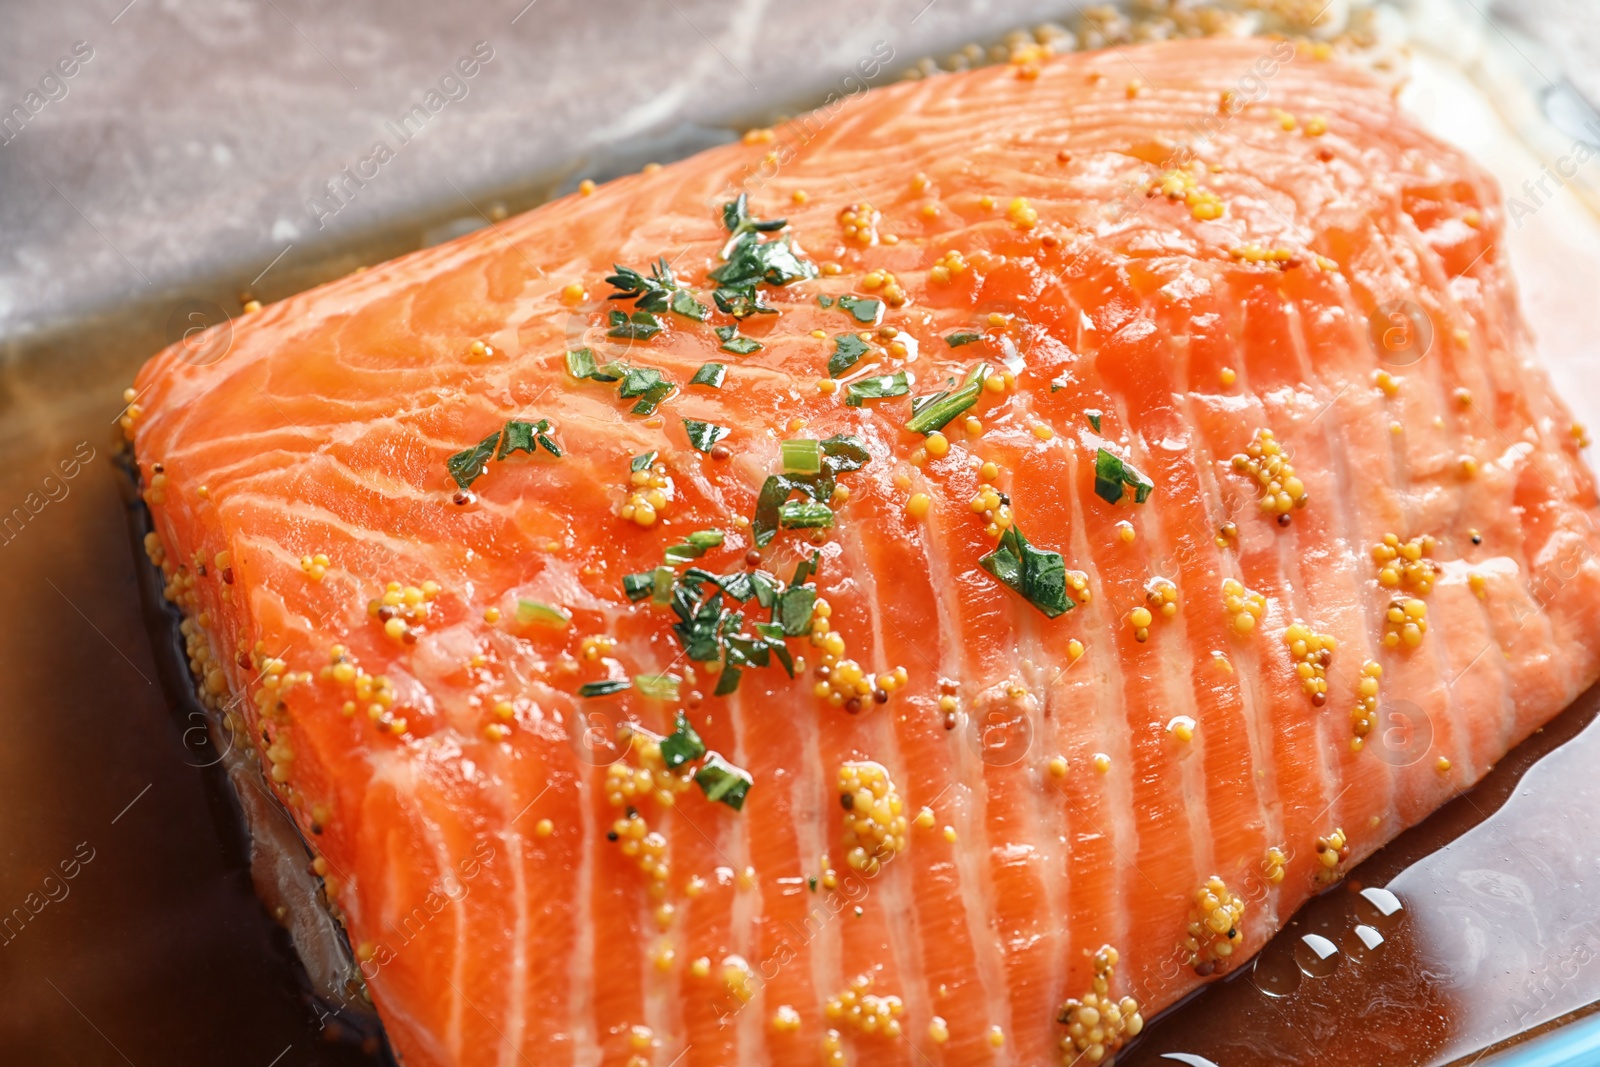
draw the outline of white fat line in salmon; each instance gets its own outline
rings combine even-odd
[[[86,841],[78,844],[71,856],[58,862],[59,877],[55,871],[44,876],[38,890],[28,892],[21,903],[0,919],[0,947],[7,946],[19,936],[24,928],[53,902],[60,903],[66,900],[71,890],[70,884],[96,856],[96,850]]]
[[[880,876],[898,854],[889,849],[877,854],[879,866],[869,873],[848,868],[836,872],[837,887],[831,890],[819,890],[820,904],[811,908],[800,926],[792,920],[785,920],[786,933],[779,932],[777,944],[753,968],[746,964],[742,978],[742,991],[749,996],[737,995],[727,982],[723,983],[724,995],[710,1004],[717,1015],[719,1026],[728,1027],[738,1015],[798,954],[797,945],[808,944],[820,935],[847,907],[859,908],[871,893],[870,881]]]
[[[77,477],[83,466],[95,458],[97,452],[86,440],[77,445],[72,455],[57,462],[56,467],[60,472],[60,479],[53,473],[45,475],[39,483],[44,495],[37,490],[28,492],[20,505],[14,506],[8,514],[0,515],[0,545],[8,545],[20,535],[24,528],[53,502],[58,503],[66,499],[70,492],[69,482]]]
[[[96,55],[92,46],[88,41],[77,41],[72,45],[71,54],[60,58],[45,72],[36,85],[25,93],[19,105],[13,105],[0,121],[0,145],[7,145],[19,135],[24,127],[50,103],[65,99],[71,90],[68,81],[79,73],[81,64],[85,64]]]
[[[380,138],[373,143],[371,150],[354,164],[345,166],[324,184],[326,197],[314,196],[307,199],[306,208],[321,230],[326,228],[326,220],[342,211],[381,172],[381,168],[396,158],[400,150],[423,132],[428,123],[450,103],[464,100],[470,93],[469,82],[496,56],[493,47],[480,39],[439,80],[437,86],[430,86],[423,94],[420,103],[414,103],[395,120],[386,121],[383,128],[396,141],[392,147],[388,139]]]
[[[448,874],[442,879],[441,888],[432,890],[396,923],[391,919],[389,925],[399,939],[397,948],[388,940],[357,946],[359,969],[365,981],[371,982],[383,967],[393,962],[401,951],[421,934],[428,925],[450,905],[460,904],[471,892],[470,884],[496,857],[495,849],[486,841],[480,840],[474,848],[474,856],[459,860],[460,878]]]

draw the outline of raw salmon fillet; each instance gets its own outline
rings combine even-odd
[[[1504,259],[1500,195],[1483,170],[1417,129],[1369,75],[1291,44],[1260,39],[1167,43],[1033,61],[883,88],[680,163],[614,181],[243,316],[231,337],[166,349],[143,369],[126,419],[156,531],[146,543],[181,610],[199,688],[229,719],[304,832],[394,1048],[405,1064],[1020,1064],[1105,1062],[1161,1008],[1250,958],[1308,897],[1463,788],[1596,679],[1600,630],[1595,481],[1579,460],[1582,436],[1534,360]]]

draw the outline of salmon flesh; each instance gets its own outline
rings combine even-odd
[[[1371,76],[1303,45],[1258,39],[1171,42],[1038,60],[875,89],[768,132],[594,188],[261,309],[149,361],[124,416],[156,531],[146,545],[179,608],[199,690],[246,744],[301,829],[393,1046],[404,1064],[1022,1064],[1107,1062],[1163,1007],[1246,963],[1305,900],[1465,787],[1596,679],[1600,630],[1595,481],[1578,456],[1585,440],[1536,362],[1507,267],[1500,192],[1481,168],[1417,128]]]

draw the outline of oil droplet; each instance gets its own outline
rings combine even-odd
[[[1360,962],[1366,959],[1386,941],[1383,934],[1374,927],[1364,924],[1358,924],[1343,938],[1345,954],[1353,960]]]
[[[1330,939],[1317,934],[1305,934],[1294,947],[1294,957],[1299,968],[1307,977],[1320,978],[1331,976],[1337,967],[1339,950]]]
[[[1273,941],[1261,952],[1253,963],[1250,978],[1251,982],[1260,993],[1271,998],[1280,998],[1292,995],[1298,988],[1302,979],[1302,973],[1289,951],[1279,941]]]
[[[1379,929],[1392,931],[1399,922],[1403,909],[1402,903],[1394,893],[1384,888],[1370,886],[1361,890],[1356,910],[1362,921]]]

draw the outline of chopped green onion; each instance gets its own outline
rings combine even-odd
[[[707,362],[701,366],[690,380],[689,385],[703,385],[712,388],[721,388],[725,379],[726,369],[724,364],[713,362]]]
[[[969,375],[964,385],[953,391],[946,391],[913,401],[913,415],[906,425],[906,429],[926,435],[940,429],[976,403],[983,389],[983,381],[988,369],[986,363],[979,363]]]
[[[529,599],[519,599],[517,603],[516,616],[518,623],[523,626],[538,625],[558,629],[565,629],[571,621],[570,614],[559,608]]]
[[[821,472],[823,455],[820,442],[813,439],[783,440],[780,445],[784,473],[810,474]]]
[[[811,500],[785,501],[779,508],[779,522],[782,527],[794,529],[806,529],[829,528],[834,525],[834,513],[827,504]]]
[[[711,529],[691,532],[686,539],[689,543],[703,552],[715,547],[721,546],[724,542],[724,532]]]
[[[652,580],[652,602],[663,606],[671,601],[672,595],[676,580],[676,574],[672,567],[663,565],[657,567],[653,573]]]
[[[945,340],[950,347],[958,347],[977,342],[982,340],[983,334],[972,331],[958,331],[946,336]]]
[[[710,453],[715,445],[731,433],[731,429],[711,423],[697,420],[683,419],[683,424],[691,445],[703,453]]]
[[[694,779],[709,800],[723,803],[736,811],[741,810],[753,781],[749,773],[729,763],[713,751],[706,758],[705,762],[696,773]]]
[[[637,602],[651,595],[654,590],[655,571],[648,571],[624,575],[623,580],[623,590],[631,602]]]
[[[633,680],[635,687],[645,698],[663,701],[677,701],[679,697],[681,679],[674,675],[664,673],[652,675],[636,675]]]
[[[610,695],[625,691],[632,687],[632,682],[625,679],[620,680],[608,680],[585,683],[579,686],[577,693],[581,697],[597,697]]]

